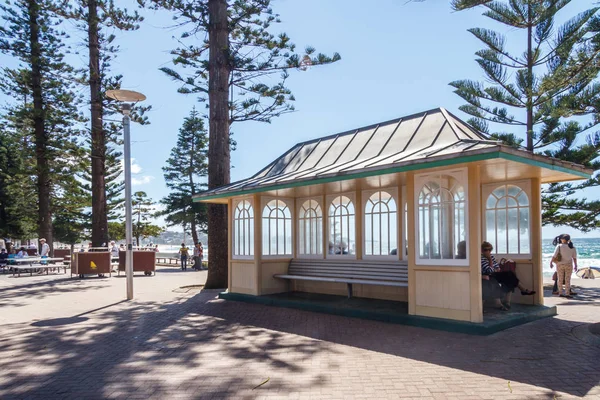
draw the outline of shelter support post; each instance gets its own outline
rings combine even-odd
[[[233,240],[232,240],[234,232],[233,225],[233,199],[229,197],[228,202],[228,206],[227,210],[228,214],[228,291],[231,291],[232,287],[232,264],[233,244]],[[208,263],[208,268],[210,268],[210,259]]]
[[[539,177],[531,179],[531,210],[530,214],[531,224],[531,241],[532,263],[533,288],[536,292],[533,300],[535,305],[543,305],[544,301],[543,292],[543,282],[542,247],[542,225],[541,192],[541,181]]]
[[[359,260],[363,259],[364,250],[363,249],[363,224],[364,208],[363,203],[361,186],[359,180],[355,193],[355,201],[356,205],[355,212],[355,233],[355,251],[356,259]],[[349,296],[351,296],[351,287],[349,287]]]
[[[479,165],[469,164],[468,169],[468,238],[469,242],[468,251],[469,258],[470,306],[470,316],[471,322],[483,322],[483,310],[481,276],[481,260],[482,227],[481,174]]]
[[[256,295],[260,295],[262,288],[262,264],[261,266],[262,257],[262,201],[260,194],[254,194],[253,198],[254,208],[254,254],[255,278],[256,287],[255,288]]]
[[[415,207],[414,182],[415,180],[413,172],[407,173],[406,188],[407,204],[408,216],[407,221],[408,227],[407,231],[408,251],[408,310],[410,315],[416,315],[416,294],[415,290],[416,286],[415,267],[416,236],[415,215]]]

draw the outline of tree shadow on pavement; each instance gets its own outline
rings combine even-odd
[[[288,336],[281,332],[253,326],[250,319],[245,321],[211,316],[209,310],[223,308],[224,302],[214,300],[216,293],[207,292],[164,304],[131,302],[97,311],[76,323],[52,323],[56,320],[41,321],[28,325],[11,326],[10,335],[0,327],[1,334],[6,338],[0,344],[0,398],[92,398],[125,397],[133,394],[146,398],[158,392],[166,399],[171,394],[183,392],[194,398],[222,397],[255,398],[256,392],[252,389],[269,378],[269,382],[255,390],[281,390],[285,381],[277,377],[303,371],[315,355],[333,352],[323,341]],[[311,377],[313,385],[323,379],[318,374]]]
[[[88,284],[89,280],[85,281],[75,278],[67,277],[69,276],[47,280],[40,280],[41,277],[35,277],[36,280],[17,284],[13,286],[2,286],[0,293],[0,307],[11,307],[20,306],[26,303],[26,300],[39,300],[65,293],[94,290],[100,289],[109,285],[108,281],[103,281],[104,278],[94,281],[93,285]]]
[[[288,396],[306,387],[313,393],[325,390],[333,372],[344,370],[357,374],[346,378],[358,380],[374,372],[379,379],[425,379],[448,386],[460,387],[476,376],[480,385],[485,385],[486,376],[506,380],[505,390],[518,398],[531,397],[531,387],[544,388],[543,393],[535,392],[535,398],[552,398],[560,392],[582,397],[600,383],[600,347],[592,347],[570,333],[582,322],[549,318],[500,332],[487,337],[480,337],[268,306],[219,300],[215,291],[204,291],[193,296],[189,293],[169,303],[128,302],[86,314],[86,320],[64,325],[36,322],[37,326],[22,324],[10,327],[10,333],[0,328],[3,339],[0,344],[0,398],[122,398],[126,397],[253,398],[261,394]],[[455,372],[451,378],[425,372],[439,366]],[[388,364],[382,368],[379,357],[369,356],[369,352],[383,353]],[[365,350],[359,359],[351,357],[360,349]]]

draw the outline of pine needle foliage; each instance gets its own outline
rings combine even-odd
[[[179,84],[179,93],[197,95],[199,101],[208,103],[209,137],[208,189],[213,189],[230,183],[230,169],[231,123],[247,121],[271,122],[272,118],[293,111],[294,96],[286,84],[290,70],[305,70],[314,66],[325,65],[341,60],[337,52],[330,56],[318,52],[310,46],[299,52],[286,33],[273,33],[274,25],[280,22],[279,16],[271,9],[271,0],[137,0],[154,8],[162,8],[172,11],[177,26],[184,30],[180,39],[181,47],[173,50],[174,60],[173,68],[166,67],[161,70]],[[208,250],[211,259],[205,288],[222,288],[227,286],[227,250],[222,244],[227,241],[227,211],[224,205],[209,204],[208,209]]]
[[[37,237],[45,237],[51,247],[53,242],[53,216],[58,208],[55,202],[58,192],[68,193],[71,187],[63,185],[71,176],[74,163],[82,154],[79,144],[80,132],[78,126],[84,119],[77,108],[81,100],[76,93],[75,70],[64,60],[69,48],[65,43],[69,36],[60,29],[61,21],[54,12],[54,3],[50,0],[20,0],[0,4],[3,22],[0,26],[0,52],[12,58],[17,67],[1,69],[0,88],[12,101],[8,113],[3,116],[9,132],[24,145],[19,147],[19,153],[28,154],[34,162],[26,161],[19,172],[22,182],[28,182],[37,189],[35,207],[29,208],[29,213],[37,211]],[[12,153],[16,157],[23,154]]]
[[[449,83],[466,102],[460,109],[471,116],[468,122],[475,128],[487,133],[509,145],[579,164],[596,171],[600,170],[600,146],[599,133],[594,131],[600,121],[600,85],[596,79],[600,70],[600,19],[597,7],[582,10],[558,27],[555,21],[557,16],[572,0],[512,0],[500,1],[455,0],[451,3],[457,11],[480,6],[485,9],[483,15],[509,29],[523,32],[522,54],[509,52],[506,36],[487,28],[475,28],[468,30],[484,44],[485,48],[477,52],[477,61],[486,76],[486,83],[470,80],[460,80]],[[585,232],[600,227],[600,202],[583,198],[582,189],[600,186],[599,174],[582,183],[553,184],[543,187],[543,224],[566,225]]]

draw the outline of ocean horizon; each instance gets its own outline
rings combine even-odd
[[[578,268],[583,268],[593,266],[600,267],[600,238],[584,238],[572,237],[573,243],[577,250],[578,256]],[[550,260],[554,252],[555,247],[552,244],[553,238],[544,238],[542,244],[543,276],[547,278],[551,277],[556,270],[550,268]],[[159,244],[159,255],[164,257],[177,256],[180,245],[163,244]],[[204,260],[208,260],[208,251],[206,243],[204,249]],[[192,245],[188,245],[191,250]],[[575,273],[572,278],[576,278]]]

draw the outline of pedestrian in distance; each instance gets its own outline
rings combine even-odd
[[[189,255],[189,250],[186,246],[185,243],[182,243],[179,252],[181,264],[181,269],[183,270],[187,270],[187,262]]]

